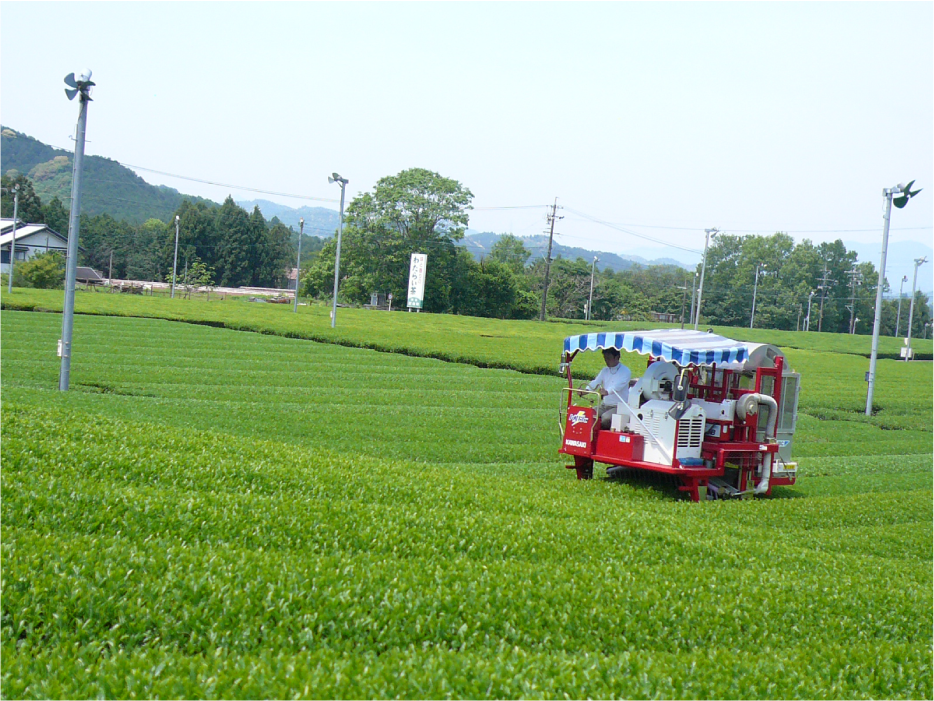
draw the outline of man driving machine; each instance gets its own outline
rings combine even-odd
[[[602,400],[597,409],[597,415],[600,420],[602,429],[610,429],[612,416],[616,412],[619,401],[617,394],[626,398],[631,378],[631,372],[628,367],[620,363],[621,354],[619,350],[609,348],[603,350],[603,357],[606,364],[593,381],[586,386],[587,391],[594,391],[597,387]]]

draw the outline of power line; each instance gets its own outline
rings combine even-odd
[[[592,216],[569,207],[565,207],[568,211],[589,220],[627,234],[665,246],[700,255],[702,253],[700,250],[692,249],[676,245],[634,232],[617,225],[604,221]]]

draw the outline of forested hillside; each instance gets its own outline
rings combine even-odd
[[[86,156],[83,166],[81,208],[82,212],[92,216],[103,214],[134,224],[140,224],[152,218],[165,220],[172,217],[183,201],[202,202],[209,206],[218,206],[213,201],[182,194],[171,188],[149,184],[131,170],[110,159],[97,156]],[[35,192],[43,201],[49,202],[57,197],[67,207],[71,197],[73,158],[70,152],[54,148],[15,130],[4,127],[0,131],[3,146],[0,150],[0,169],[4,175],[13,175],[12,171],[26,176],[32,181]]]

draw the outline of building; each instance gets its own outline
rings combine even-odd
[[[15,263],[21,263],[40,253],[51,251],[57,251],[66,254],[67,250],[67,236],[54,231],[44,224],[17,222],[15,248]],[[13,233],[13,218],[2,218],[0,222],[0,272],[9,273]]]

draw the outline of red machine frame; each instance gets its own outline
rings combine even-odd
[[[763,443],[756,440],[759,429],[759,414],[748,414],[744,420],[737,415],[731,420],[706,418],[706,426],[720,425],[719,436],[708,435],[706,429],[701,446],[703,465],[685,465],[678,461],[676,448],[670,465],[643,461],[644,436],[627,430],[619,432],[600,428],[595,408],[572,405],[574,392],[571,363],[580,350],[565,354],[564,365],[568,381],[567,396],[567,409],[560,453],[572,456],[575,462],[566,468],[576,470],[578,479],[592,479],[594,462],[670,475],[679,480],[678,489],[686,493],[697,503],[713,477],[723,478],[728,468],[738,470],[738,493],[750,493],[761,478],[756,474],[765,455],[770,454],[776,459],[779,447],[776,437],[778,421]],[[754,388],[741,388],[740,383],[743,374],[739,371],[708,366],[709,384],[702,384],[700,368],[693,364],[685,368],[690,377],[688,397],[718,403],[728,399],[738,399],[746,394],[762,393],[772,397],[780,407],[784,358],[779,356],[774,359],[774,367],[756,367]],[[771,496],[772,486],[794,485],[796,476],[771,476],[766,494]],[[648,366],[663,359],[649,355]],[[677,447],[677,424],[674,443]]]

